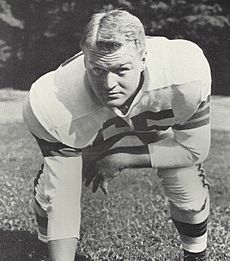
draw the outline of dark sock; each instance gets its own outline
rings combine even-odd
[[[184,261],[206,261],[206,250],[203,251],[198,253],[192,253],[186,250],[184,250]]]

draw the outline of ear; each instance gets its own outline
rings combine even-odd
[[[142,63],[142,65],[143,71],[145,69],[146,65],[146,61],[147,51],[144,51],[141,59]]]

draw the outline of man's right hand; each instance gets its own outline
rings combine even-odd
[[[99,186],[101,187],[102,191],[106,194],[108,194],[108,183],[120,173],[125,167],[125,159],[122,153],[116,153],[114,154],[108,154],[104,156],[100,156],[97,158],[92,160],[90,159],[88,160],[84,154],[83,159],[83,168],[82,173],[83,177],[83,181],[85,181],[85,185],[88,186],[92,183],[93,185],[92,192],[96,192]]]

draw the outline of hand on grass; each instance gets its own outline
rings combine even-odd
[[[142,168],[151,167],[150,157],[147,145],[142,144],[138,145],[136,143],[136,137],[122,137],[117,137],[118,135],[111,138],[104,142],[91,146],[82,149],[83,168],[82,172],[83,176],[83,181],[85,181],[85,185],[88,186],[92,183],[93,185],[93,192],[97,191],[98,187],[100,187],[106,195],[108,192],[108,183],[115,177],[125,168]],[[134,144],[135,146],[131,145]]]
[[[85,185],[88,186],[92,183],[93,184],[92,191],[94,192],[98,191],[97,190],[99,186],[105,194],[108,194],[108,183],[120,173],[125,166],[124,165],[124,154],[122,157],[122,155],[118,153],[116,154],[108,154],[102,157],[92,160],[88,160],[85,158],[83,158],[83,168],[82,172],[83,176],[83,180],[85,181]]]

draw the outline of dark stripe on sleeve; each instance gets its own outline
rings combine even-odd
[[[71,147],[62,143],[58,142],[51,142],[41,139],[40,139],[33,134],[39,146],[43,156],[46,157],[54,156],[73,157],[79,156],[81,152],[81,149]]]
[[[207,98],[207,100],[202,102],[201,103],[198,108],[198,109],[202,108],[207,104],[210,102],[210,94]]]
[[[176,227],[180,234],[191,237],[199,237],[205,234],[207,230],[207,223],[208,219],[207,219],[202,222],[198,224],[190,224],[179,221],[172,219]]]
[[[210,107],[208,107],[203,110],[199,112],[196,112],[189,120],[189,121],[195,119],[197,119],[209,114],[210,112]]]
[[[197,128],[204,126],[209,124],[210,121],[209,118],[208,118],[195,122],[188,123],[181,125],[175,125],[174,124],[173,129],[178,130],[183,130]]]
[[[197,128],[204,126],[208,124],[209,124],[210,120],[209,121],[210,108],[209,104],[210,100],[210,94],[205,102],[204,100],[200,105],[197,110],[189,120],[188,120],[183,124],[177,124],[173,126],[173,129],[178,130],[183,130]]]

